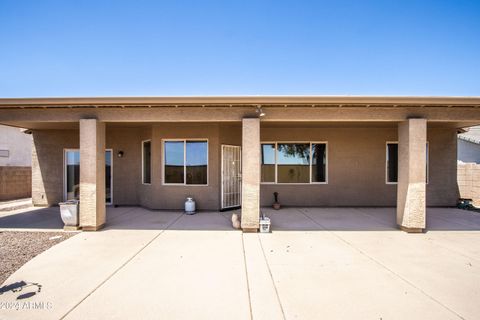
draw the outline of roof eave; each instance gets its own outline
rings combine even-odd
[[[56,106],[76,106],[80,105],[91,106],[114,105],[191,105],[195,106],[210,105],[323,105],[364,105],[368,106],[373,105],[414,106],[444,106],[448,107],[463,106],[467,106],[480,107],[480,97],[438,97],[419,96],[415,97],[403,96],[165,96],[163,97],[67,97],[45,98],[0,98],[0,106],[8,107],[21,106],[35,107]]]

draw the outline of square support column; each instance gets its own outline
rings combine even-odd
[[[95,119],[81,119],[80,122],[80,225],[84,231],[94,231],[103,227],[106,221],[105,184],[105,123],[99,121]]]
[[[242,120],[242,204],[241,227],[244,232],[257,232],[259,227],[260,209],[260,123],[260,119],[256,118],[246,118]]]
[[[426,123],[426,119],[410,119],[399,124],[398,129],[398,175],[397,198],[397,223],[401,229],[407,232],[422,232],[426,225]]]

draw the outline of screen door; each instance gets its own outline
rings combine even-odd
[[[222,178],[221,205],[222,209],[235,208],[241,206],[241,146],[222,145]]]

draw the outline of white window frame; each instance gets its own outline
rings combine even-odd
[[[150,139],[146,139],[148,140],[142,140],[141,145],[141,150],[142,160],[141,170],[142,184],[145,185],[151,185],[152,177],[152,140]],[[150,142],[150,183],[146,183],[144,178],[144,143],[146,142]]]
[[[397,185],[398,183],[398,172],[397,175],[397,182],[389,182],[388,179],[388,144],[397,144],[398,146],[398,141],[386,141],[385,146],[385,183],[389,185]],[[426,141],[426,184],[429,184],[429,154],[430,150],[429,145],[429,141]],[[398,155],[397,157],[397,171],[398,169]]]
[[[67,201],[67,194],[66,190],[67,180],[66,182],[67,176],[66,155],[67,152],[74,151],[78,151],[80,154],[80,149],[78,148],[64,148],[63,151],[63,197],[64,201]],[[106,202],[106,205],[113,205],[113,199],[114,195],[113,188],[114,163],[113,159],[114,159],[113,149],[111,148],[107,148],[106,147],[105,152],[110,151],[111,153],[111,167],[110,184],[111,192],[110,196],[111,200],[110,202]]]
[[[209,187],[209,140],[206,138],[186,138],[182,139],[172,138],[173,139],[167,138],[169,139],[162,139],[162,185],[167,186],[184,186],[191,187],[189,186],[198,187]],[[187,184],[186,177],[186,141],[202,141],[207,143],[207,184]],[[180,141],[184,142],[184,183],[169,183],[165,182],[165,142],[176,142]]]
[[[328,141],[262,141],[260,144],[261,148],[263,144],[273,144],[275,147],[275,182],[261,182],[261,184],[270,185],[268,184],[287,185],[324,185],[328,184],[329,180],[329,159],[328,161],[329,156],[329,152]],[[278,144],[309,144],[310,155],[309,164],[310,182],[294,183],[289,183],[281,182],[283,183],[278,182],[278,161],[277,157],[278,149]],[[325,182],[312,182],[312,164],[313,160],[312,155],[312,144],[325,144],[326,146],[325,151],[326,155],[325,172]]]

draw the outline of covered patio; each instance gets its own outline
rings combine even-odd
[[[181,209],[186,197],[194,197],[200,209],[217,211],[221,208],[242,207],[241,229],[245,232],[258,232],[260,207],[271,205],[274,192],[280,192],[282,205],[318,207],[396,206],[396,225],[406,232],[421,232],[428,227],[426,207],[451,207],[456,205],[459,197],[456,179],[456,136],[459,129],[478,124],[480,120],[480,99],[473,97],[397,97],[311,96],[234,96],[228,97],[145,97],[0,99],[0,123],[23,127],[33,134],[34,146],[32,157],[32,197],[35,206],[51,206],[74,197],[81,200],[79,226],[85,231],[99,230],[116,219],[107,217],[107,204],[122,205],[138,205],[146,208],[167,210]]]

